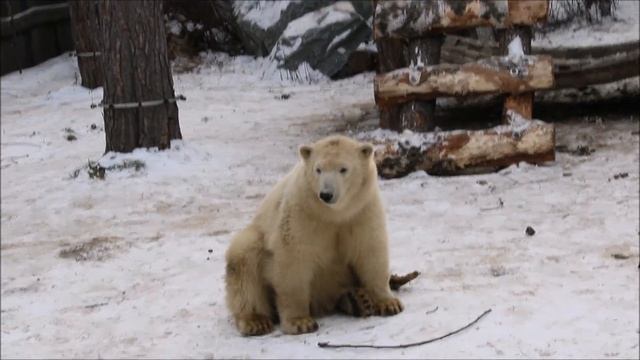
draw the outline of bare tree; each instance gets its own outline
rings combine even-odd
[[[181,134],[170,66],[167,54],[167,45],[161,0],[105,0],[98,3],[98,8],[104,82],[104,95],[103,99],[106,141],[106,151],[129,152],[138,147],[157,147],[161,149],[169,148],[171,139],[181,139]]]

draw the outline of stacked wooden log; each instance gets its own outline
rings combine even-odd
[[[414,171],[422,170],[432,175],[455,175],[491,172],[521,161],[537,164],[555,160],[555,130],[553,125],[539,120],[529,120],[512,111],[507,111],[506,115],[507,123],[490,129],[473,131],[461,130],[442,132],[412,133],[407,132],[401,133],[387,132],[381,139],[367,138],[376,146],[375,159],[380,176],[384,178],[395,178],[404,176]]]
[[[381,72],[374,81],[375,98],[381,114],[380,128],[406,133],[388,137],[377,144],[376,160],[381,176],[389,178],[403,176],[412,171],[424,170],[432,174],[448,175],[493,170],[521,161],[537,164],[554,160],[555,131],[553,126],[532,118],[533,92],[554,87],[553,65],[552,57],[543,55],[531,55],[531,25],[546,19],[548,8],[548,0],[519,1],[515,0],[462,0],[416,1],[389,0],[375,2],[374,33],[379,52]],[[435,98],[442,96],[465,96],[487,94],[505,94],[503,124],[495,128],[477,131],[428,132],[434,130]],[[491,26],[498,29],[501,55],[485,58],[462,64],[440,64],[443,33],[477,26]],[[413,141],[407,141],[405,135],[410,136]]]
[[[579,88],[590,85],[602,84],[633,77],[640,76],[640,44],[637,40],[613,45],[582,47],[556,47],[552,48],[538,47],[532,47],[532,55],[550,55],[553,59],[554,89],[573,88]],[[445,63],[462,64],[469,62],[474,62],[486,57],[498,56],[502,53],[499,44],[494,42],[483,42],[474,39],[448,34],[442,47],[441,54],[441,61]]]

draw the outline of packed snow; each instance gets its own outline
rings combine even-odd
[[[590,24],[584,20],[574,21],[553,31],[547,32],[537,33],[532,42],[533,47],[552,47],[556,46],[569,47],[585,47],[597,45],[607,45],[632,41],[638,41],[640,38],[640,29],[638,20],[640,16],[640,2],[633,0],[619,0],[613,17],[604,18],[597,22]],[[552,0],[558,2],[567,0]]]
[[[65,54],[35,67],[1,77],[1,357],[132,358],[485,358],[594,357],[638,358],[639,345],[638,307],[639,163],[638,118],[571,119],[557,125],[557,161],[544,166],[518,164],[493,174],[455,177],[434,177],[421,173],[379,182],[387,212],[392,272],[402,274],[418,269],[422,275],[397,292],[406,309],[399,316],[360,319],[336,315],[319,319],[319,332],[291,337],[277,329],[269,335],[247,339],[238,335],[224,301],[224,253],[233,235],[249,222],[264,195],[297,162],[297,146],[333,134],[366,127],[367,110],[373,106],[372,73],[334,82],[321,77],[306,82],[280,77],[266,59],[209,54],[194,72],[174,73],[175,89],[188,100],[179,104],[183,140],[173,142],[170,151],[138,150],[130,154],[106,154],[101,112],[89,105],[101,101],[102,91],[81,88],[75,59]],[[436,337],[461,327],[489,308],[494,310],[474,326],[450,338],[422,346],[403,349],[321,349],[316,342],[363,344],[400,344]],[[89,160],[111,168],[102,179],[90,176]],[[532,237],[524,233],[528,225],[536,231]]]
[[[524,50],[522,44],[522,42],[519,36],[516,36],[508,45],[508,53],[509,57],[516,59],[518,59],[524,56]]]

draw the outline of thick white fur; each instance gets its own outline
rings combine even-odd
[[[280,320],[284,333],[293,334],[315,331],[318,327],[312,317],[334,311],[339,297],[349,289],[357,286],[367,290],[381,315],[392,315],[402,310],[402,306],[389,289],[389,268],[387,235],[384,211],[379,192],[371,145],[360,143],[343,136],[332,136],[300,149],[301,160],[285,178],[281,180],[265,198],[251,224],[235,236],[226,254],[227,268],[226,281],[228,306],[234,317],[239,330],[243,335],[260,335],[272,330],[274,322]],[[320,199],[319,192],[328,188],[333,189],[335,203],[328,204]]]

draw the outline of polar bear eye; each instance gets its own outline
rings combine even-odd
[[[315,170],[317,174],[321,174],[321,172],[320,168],[316,168],[316,170]]]
[[[347,168],[344,167],[340,169],[340,173],[342,174],[346,174],[347,172]]]

